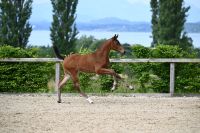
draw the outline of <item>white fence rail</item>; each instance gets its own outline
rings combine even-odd
[[[171,96],[175,95],[174,94],[175,82],[175,63],[200,63],[200,59],[196,59],[182,58],[157,58],[153,59],[110,59],[110,62],[123,63],[170,63],[170,85],[169,91]],[[60,74],[60,62],[63,61],[56,58],[0,58],[0,62],[54,62],[56,63],[55,74],[56,72],[55,76],[56,90],[58,89],[58,86]]]

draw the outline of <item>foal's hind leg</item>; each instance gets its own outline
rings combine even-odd
[[[69,81],[70,76],[66,74],[65,75],[62,81],[59,83],[58,88],[58,103],[61,103],[61,88],[67,81],[68,79]]]
[[[93,102],[84,92],[80,90],[80,87],[79,80],[77,76],[77,72],[71,72],[71,76],[73,81],[74,87],[82,96],[86,98],[86,99],[89,103],[93,103]]]
[[[70,76],[67,74],[66,73],[63,79],[59,84],[59,88],[61,88],[67,81],[68,79],[69,81]]]

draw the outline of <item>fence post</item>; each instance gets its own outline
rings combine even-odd
[[[55,90],[58,94],[58,96],[60,92],[58,88],[59,81],[60,73],[60,63],[58,62],[56,63],[55,76]]]
[[[170,95],[173,96],[174,94],[175,80],[175,63],[170,63]]]

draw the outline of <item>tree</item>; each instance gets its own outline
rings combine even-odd
[[[51,27],[51,38],[53,45],[56,45],[59,49],[62,54],[68,54],[73,51],[73,50],[75,46],[76,36],[78,33],[75,22],[76,17],[75,15],[76,9],[78,2],[78,0],[51,0],[51,1],[53,8],[53,21]]]
[[[77,38],[76,45],[76,51],[79,51],[81,49],[85,49],[90,48],[90,47],[94,41],[95,41],[97,40],[93,37],[95,36],[91,36],[87,37],[86,35],[81,36],[78,40]]]
[[[0,45],[4,45],[5,44],[10,45],[16,47],[22,47],[22,48],[26,47],[30,35],[32,30],[32,27],[29,22],[30,16],[32,13],[32,0],[1,0],[0,3]]]
[[[159,10],[158,5],[158,0],[151,0],[150,4],[152,9],[151,8],[152,14],[152,21],[151,19],[152,27],[152,35],[153,41],[151,46],[153,47],[157,44],[158,34],[158,15],[159,11],[158,8]]]
[[[186,31],[185,33],[184,31],[184,25],[186,21],[187,13],[189,11],[190,7],[184,7],[184,0],[158,0],[158,2],[155,1],[157,0],[151,0],[152,13],[152,27],[153,39],[153,43],[168,45],[177,45],[184,48],[192,46],[191,42],[192,44],[191,38],[187,37]]]

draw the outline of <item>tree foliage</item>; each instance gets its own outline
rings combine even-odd
[[[1,0],[0,3],[0,45],[4,45],[5,44],[10,45],[15,47],[19,47],[23,48],[26,47],[30,35],[32,30],[32,27],[28,21],[31,15],[32,11],[32,0]]]
[[[151,0],[152,16],[152,23],[153,45],[161,44],[168,45],[177,45],[183,48],[190,47],[192,46],[192,42],[191,38],[187,36],[186,32],[184,31],[184,27],[186,20],[188,10],[189,12],[190,7],[184,7],[184,0]]]
[[[76,51],[79,52],[81,48],[82,49],[89,49],[93,51],[94,51],[101,46],[101,45],[105,40],[106,39],[101,39],[99,40],[94,38],[96,37],[92,36],[88,36],[88,37],[85,35],[81,36],[78,40],[77,38],[76,45]]]
[[[78,0],[51,0],[51,1],[53,8],[53,21],[51,27],[51,38],[53,45],[57,45],[57,46],[62,54],[68,54],[73,51],[73,50],[75,46],[76,36],[78,33],[75,22],[76,17],[75,15],[76,9],[78,2]]]
[[[151,24],[152,22],[152,36],[153,42],[152,43],[152,47],[155,47],[153,46],[159,42],[157,42],[158,34],[157,36],[158,32],[158,12],[159,14],[158,0],[151,0],[150,5],[151,5],[152,17]]]

